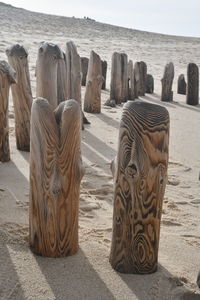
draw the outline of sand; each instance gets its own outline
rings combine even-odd
[[[30,252],[28,244],[29,161],[29,153],[16,150],[15,142],[13,105],[11,98],[9,111],[11,158],[9,163],[0,163],[0,300],[17,300],[114,299],[137,299],[141,300],[156,299],[183,299],[187,300],[200,299],[200,292],[196,284],[197,274],[200,268],[200,227],[199,223],[200,207],[200,183],[199,179],[200,163],[200,106],[192,107],[185,104],[185,96],[176,94],[176,84],[179,73],[186,74],[186,67],[189,62],[200,64],[200,39],[162,35],[122,28],[81,19],[61,17],[29,12],[25,10],[0,5],[0,59],[6,59],[5,48],[14,43],[22,43],[29,50],[29,62],[33,95],[35,97],[35,64],[39,42],[46,41],[57,43],[64,51],[66,41],[72,40],[76,43],[80,55],[89,57],[90,50],[95,50],[103,59],[108,61],[108,72],[107,85],[109,89],[111,56],[114,51],[125,51],[133,61],[142,60],[147,63],[148,71],[155,77],[155,93],[140,98],[144,101],[164,105],[170,113],[170,158],[168,174],[169,178],[164,200],[159,253],[159,267],[156,273],[144,276],[138,275],[126,275],[115,272],[111,267],[108,261],[111,239],[113,199],[113,182],[110,170],[110,161],[116,156],[119,123],[123,106],[108,108],[103,105],[109,97],[109,90],[102,91],[102,114],[96,115],[86,114],[92,125],[86,125],[82,135],[82,153],[86,172],[81,184],[79,224],[79,251],[75,256],[59,259],[37,257]],[[175,64],[174,103],[160,103],[161,79],[165,65],[170,59]],[[85,91],[83,87],[82,99]]]

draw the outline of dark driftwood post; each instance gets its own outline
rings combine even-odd
[[[142,62],[139,62],[140,80],[140,85],[139,94],[140,96],[144,96],[145,95],[146,85],[147,70],[147,66],[145,62],[141,61]]]
[[[125,273],[132,273],[145,274],[154,272],[157,268],[158,252],[162,205],[167,178],[168,153],[169,131],[169,116],[167,111],[164,107],[140,101],[129,101],[124,106],[120,127],[118,151],[117,156],[111,167],[114,177],[114,203],[112,243],[110,257],[110,263],[115,270]]]
[[[81,63],[82,79],[82,86],[86,86],[86,80],[88,69],[89,59],[86,57],[81,57]]]
[[[8,58],[9,65],[10,64],[16,72],[17,78],[17,84],[11,86],[13,102],[14,103],[15,121],[16,144],[18,150],[26,151],[30,151],[30,118],[32,99],[32,94],[31,90],[29,70],[28,63],[28,58],[27,60],[28,52],[22,45],[16,44],[6,49],[6,53]]]
[[[57,75],[58,61],[59,59],[63,59],[63,55],[62,52],[58,46],[54,44],[46,42],[42,42],[39,47],[38,52],[36,67],[36,97],[42,97],[48,100],[54,110],[56,108],[58,104],[57,93]]]
[[[184,74],[180,74],[178,78],[177,87],[177,93],[180,94],[186,95],[186,83]]]
[[[9,137],[8,113],[9,93],[10,85],[16,83],[16,74],[14,70],[9,65],[6,61],[0,61],[0,161],[5,162],[9,161],[10,159]]]
[[[102,68],[101,59],[99,55],[93,51],[91,51],[88,69],[87,78],[86,89],[84,101],[84,110],[85,112],[94,113],[100,113],[101,111],[101,88],[103,80],[102,73]]]
[[[102,60],[102,75],[104,79],[103,83],[102,84],[102,90],[105,90],[106,89],[106,85],[107,71],[107,61],[103,60],[105,61]]]
[[[38,98],[33,102],[31,118],[31,142],[30,165],[30,205],[29,209],[30,235],[30,246],[32,251],[39,255],[51,257],[61,257],[71,255],[76,253],[78,249],[78,217],[79,201],[80,183],[83,175],[83,171],[80,147],[81,147],[81,139],[80,134],[81,122],[80,105],[74,100],[63,101],[54,112],[46,99]]]
[[[199,69],[197,65],[193,63],[189,63],[188,65],[187,72],[187,90],[186,103],[190,105],[198,105],[199,103]]]
[[[63,53],[63,59],[59,59],[58,61],[57,72],[57,96],[58,104],[63,101],[67,100],[68,99],[67,88],[67,77],[66,60],[65,53]]]
[[[161,101],[168,102],[173,101],[173,94],[172,87],[174,76],[174,66],[172,62],[169,62],[165,67],[163,77],[161,80],[162,86]]]
[[[152,75],[151,74],[147,74],[146,81],[146,93],[152,94],[154,91],[154,79]]]
[[[128,67],[128,78],[129,86],[128,90],[129,88],[128,99],[130,100],[134,100],[135,98],[135,83],[136,85],[135,79],[135,75],[133,65],[133,61],[131,60],[129,60]]]

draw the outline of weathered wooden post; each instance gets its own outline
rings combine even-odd
[[[6,162],[10,160],[10,156],[9,137],[9,130],[8,117],[8,113],[9,93],[10,85],[16,83],[16,74],[12,67],[5,61],[0,61],[0,161],[2,162]]]
[[[129,85],[129,95],[128,99],[130,100],[134,100],[135,98],[135,83],[136,85],[135,79],[135,75],[133,65],[133,61],[131,60],[129,60],[128,67],[128,77],[129,81],[128,79]]]
[[[113,268],[119,272],[145,274],[155,272],[157,268],[158,252],[160,229],[160,223],[163,199],[167,178],[168,153],[169,133],[169,116],[167,111],[164,107],[140,101],[128,101],[124,106],[120,125],[118,151],[115,161],[111,164],[111,168],[114,178],[114,204],[112,241],[110,257],[110,262]]]
[[[140,72],[140,64],[139,62],[135,62],[134,67],[134,71],[135,83],[134,90],[135,94],[135,98],[138,98],[140,89],[140,75],[141,77]]]
[[[199,103],[199,70],[198,66],[194,63],[189,63],[187,69],[187,88],[186,103],[190,105],[198,105]]]
[[[121,100],[122,102],[126,102],[128,98],[128,58],[127,54],[123,53],[121,53],[121,81],[122,81]]]
[[[82,86],[86,86],[86,80],[88,69],[89,59],[86,57],[81,57],[81,63],[82,79]]]
[[[161,80],[162,85],[161,100],[161,101],[168,102],[173,101],[173,94],[172,87],[174,76],[174,66],[172,62],[169,62],[165,67],[163,77]]]
[[[28,58],[28,52],[22,45],[16,44],[6,49],[6,56],[7,54],[9,64],[11,65],[16,72],[17,78],[17,84],[11,86],[13,102],[14,106],[15,118],[15,122],[16,144],[18,150],[26,151],[30,151],[30,118],[32,99],[32,94],[31,90],[29,70],[28,61],[27,56]]]
[[[39,255],[50,257],[61,257],[75,254],[78,249],[78,218],[79,200],[80,184],[84,171],[82,164],[81,153],[81,114],[80,105],[74,100],[63,101],[54,112],[46,99],[38,98],[33,102],[32,108],[31,121],[31,141],[30,164],[30,200],[29,215],[30,237],[30,247],[33,252]]]
[[[63,101],[67,100],[68,99],[67,88],[67,76],[66,63],[66,59],[64,51],[63,54],[63,59],[58,59],[57,74],[57,96],[58,104]]]
[[[46,42],[42,42],[39,47],[36,65],[36,97],[42,97],[48,100],[54,110],[56,108],[58,104],[57,91],[57,75],[58,61],[59,59],[63,59],[63,55],[61,50],[57,45],[50,43]]]
[[[103,80],[102,73],[102,68],[101,59],[99,55],[93,51],[91,51],[90,56],[88,69],[87,78],[86,89],[84,101],[84,110],[85,112],[94,113],[100,113],[101,111],[101,88]]]
[[[154,90],[154,79],[152,75],[151,74],[147,74],[146,81],[146,93],[153,94]]]
[[[141,61],[139,63],[140,79],[139,81],[140,85],[139,94],[140,96],[144,96],[145,95],[146,85],[147,70],[147,66],[145,62]]]
[[[180,94],[186,95],[186,83],[184,74],[180,74],[178,78],[177,87],[177,93]]]
[[[102,84],[102,90],[105,90],[106,89],[106,85],[107,71],[107,61],[105,60],[103,61],[102,59],[102,75],[104,79],[103,83]]]

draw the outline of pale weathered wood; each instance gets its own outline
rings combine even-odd
[[[30,165],[30,204],[29,211],[30,233],[30,247],[33,252],[39,255],[51,257],[61,257],[75,254],[78,249],[78,216],[79,202],[80,184],[84,171],[82,164],[81,153],[81,116],[80,105],[74,100],[69,100],[62,102],[54,112],[46,99],[39,98],[33,101],[31,119],[31,142]]]
[[[89,59],[86,57],[81,57],[81,63],[82,79],[82,86],[86,86],[86,81],[88,69]]]
[[[140,96],[144,96],[145,95],[146,85],[147,70],[147,66],[145,62],[141,61],[139,63],[140,78],[139,83],[140,84],[139,93]]]
[[[102,65],[100,56],[92,50],[90,54],[89,64],[88,68],[87,79],[85,95],[84,100],[84,110],[85,112],[94,113],[100,113],[101,111],[101,88],[103,80],[102,71]]]
[[[190,105],[198,105],[199,103],[199,70],[198,66],[194,63],[189,63],[187,69],[187,88],[186,103]]]
[[[18,150],[26,151],[30,151],[30,118],[32,99],[32,94],[31,90],[29,70],[28,61],[27,56],[28,58],[28,52],[22,45],[16,44],[6,49],[6,53],[8,58],[9,65],[10,64],[16,72],[17,78],[17,84],[11,86],[13,103],[14,104],[15,120],[15,124],[16,144]]]
[[[152,94],[154,91],[154,79],[152,75],[151,74],[147,74],[146,81],[146,93]]]
[[[157,267],[158,252],[162,206],[165,188],[167,180],[168,150],[169,136],[169,116],[167,111],[164,107],[140,101],[128,101],[124,106],[120,125],[118,151],[117,156],[111,167],[114,177],[114,203],[112,243],[110,257],[110,263],[115,270],[125,273],[135,273],[144,274],[156,271]]]
[[[6,162],[10,160],[10,156],[9,137],[9,130],[8,117],[8,113],[9,93],[10,85],[16,83],[16,73],[12,67],[5,61],[0,61],[0,161],[2,162]]]
[[[186,83],[184,74],[180,74],[178,78],[177,87],[177,93],[180,94],[186,95]]]
[[[63,59],[63,55],[61,50],[57,45],[50,43],[46,42],[42,42],[39,47],[38,52],[36,66],[36,97],[42,97],[48,100],[53,109],[57,108],[58,103],[57,92],[57,75],[58,61],[59,59]]]
[[[168,102],[173,101],[173,94],[172,87],[174,76],[174,66],[172,62],[169,62],[165,67],[163,77],[161,80],[162,85],[161,100],[161,101]]]
[[[102,90],[105,90],[106,89],[106,85],[107,71],[107,61],[105,60],[103,61],[102,59],[102,75],[104,79],[102,85]]]
[[[134,100],[135,98],[135,86],[136,82],[135,79],[135,75],[133,65],[133,61],[131,60],[129,60],[128,67],[128,77],[129,81],[128,79],[129,85],[129,94],[128,99],[130,100]]]
[[[67,88],[67,77],[66,60],[65,53],[61,53],[63,54],[63,59],[59,59],[58,61],[57,72],[57,96],[58,104],[68,99]]]

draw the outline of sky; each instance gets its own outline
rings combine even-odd
[[[119,0],[61,0],[54,1],[50,0],[0,0],[1,1],[19,7],[34,11],[71,17],[74,16],[79,18],[88,17],[100,22],[136,29],[167,34],[200,37],[200,0]]]

